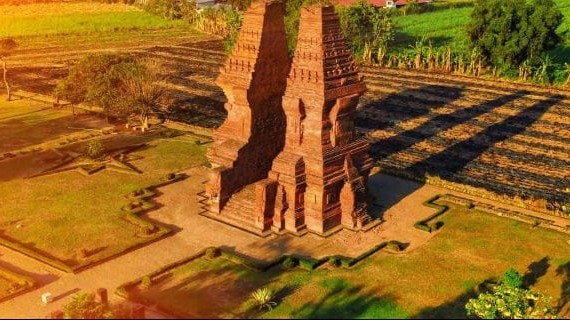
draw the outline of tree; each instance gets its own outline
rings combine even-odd
[[[80,292],[72,297],[71,301],[63,307],[63,311],[66,318],[77,319],[100,319],[102,318],[109,319],[114,317],[112,310],[108,307],[97,301],[96,302],[95,295],[92,293]]]
[[[561,37],[556,34],[556,29],[562,24],[563,16],[553,0],[533,0],[529,3],[525,0],[477,0],[473,9],[467,28],[468,37],[471,47],[479,50],[482,54],[486,61],[497,67],[510,68],[519,66],[523,61],[528,60],[534,63],[549,49],[553,48],[561,42]]]
[[[0,40],[0,60],[3,66],[3,81],[5,85],[7,93],[7,101],[11,101],[11,95],[10,86],[7,77],[8,70],[7,69],[7,57],[10,56],[18,45],[16,41],[10,38]]]
[[[523,282],[523,278],[516,270],[512,268],[506,271],[501,282],[490,290],[492,292],[482,293],[476,298],[469,300],[466,306],[467,315],[485,319],[510,318],[555,318],[556,314],[550,303],[550,298],[545,296],[541,293],[527,289],[522,287]]]
[[[123,80],[122,89],[127,99],[122,100],[122,109],[123,115],[130,113],[138,114],[143,130],[148,128],[148,117],[151,112],[159,109],[166,104],[165,89],[158,83],[164,80],[160,73],[162,68],[154,61],[149,61],[145,69],[135,77],[127,77]]]
[[[388,11],[369,4],[363,0],[360,0],[356,3],[347,7],[338,7],[337,11],[339,15],[343,31],[349,42],[353,53],[358,56],[362,56],[367,47],[369,52],[376,52],[381,48],[385,48],[394,36],[394,24]],[[367,61],[371,57],[364,57]]]
[[[113,116],[119,118],[125,118],[134,113],[139,115],[144,128],[147,127],[149,113],[162,107],[166,104],[164,88],[159,83],[164,79],[160,74],[161,69],[160,65],[150,60],[140,61],[133,56],[121,54],[107,53],[87,55],[70,69],[69,75],[57,84],[55,92],[56,97],[69,100],[73,104],[85,102],[102,108],[108,117]]]

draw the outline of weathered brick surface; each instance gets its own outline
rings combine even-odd
[[[338,17],[331,6],[313,6],[302,8],[298,42],[292,63],[288,61],[283,22],[283,11],[280,3],[256,3],[246,14],[239,39],[218,80],[227,97],[228,118],[215,134],[215,142],[209,153],[209,159],[214,165],[208,191],[211,198],[211,212],[234,224],[251,227],[261,232],[266,230],[300,232],[305,229],[321,235],[342,225],[357,230],[370,220],[366,212],[365,193],[366,180],[373,161],[368,155],[369,144],[354,132],[353,115],[360,96],[366,89],[342,33]],[[271,39],[271,45],[264,47],[264,39]],[[231,196],[228,208],[223,208]]]

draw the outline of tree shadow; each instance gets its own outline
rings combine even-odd
[[[156,303],[162,310],[180,316],[196,318],[249,318],[253,315],[259,314],[260,310],[256,306],[251,304],[243,311],[239,311],[256,289],[269,285],[281,273],[278,269],[274,268],[262,273],[250,270],[245,267],[230,261],[225,262],[220,266],[208,267],[208,264],[220,263],[225,258],[219,257],[212,260],[201,258],[207,264],[197,261],[202,265],[201,270],[181,278],[181,274],[169,272],[170,276],[161,275],[152,279],[153,285],[144,292],[142,288],[135,289],[138,294],[144,293],[143,297],[138,300],[148,305]],[[297,286],[286,286],[277,290],[272,301],[279,302],[297,290]]]
[[[523,286],[528,288],[536,284],[537,280],[541,277],[545,275],[548,270],[550,266],[550,259],[547,255],[541,259],[537,261],[533,262],[529,265],[527,270],[523,276]]]
[[[307,302],[297,309],[292,311],[290,315],[293,318],[318,319],[342,319],[365,318],[400,318],[408,316],[395,302],[395,298],[388,294],[377,296],[368,291],[364,291],[362,286],[353,286],[343,280],[337,279],[327,279],[321,283],[321,287],[328,291],[322,298],[315,302]]]
[[[570,300],[570,262],[566,263],[558,266],[556,270],[556,275],[563,277],[561,285],[561,295],[558,301],[558,309],[566,309],[567,305]]]
[[[71,129],[68,127],[79,127],[89,129],[99,129],[103,127],[103,123],[100,119],[90,116],[82,116],[74,117],[70,115],[51,119],[49,118],[54,116],[47,111],[42,114],[24,114],[18,118],[14,118],[1,122],[0,127],[0,132],[7,143],[3,143],[0,148],[0,152],[16,150],[39,144],[46,141],[68,134],[76,133],[78,130]]]
[[[488,291],[491,286],[498,282],[493,278],[489,278],[482,282],[474,288],[471,288],[462,294],[453,299],[435,307],[430,307],[420,310],[420,312],[412,317],[416,319],[459,319],[466,318],[465,306],[470,299],[475,298],[481,293]]]

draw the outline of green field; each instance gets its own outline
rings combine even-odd
[[[63,34],[85,34],[101,32],[117,32],[140,29],[145,30],[174,27],[188,25],[186,21],[176,20],[167,20],[143,11],[132,6],[127,6],[120,4],[104,4],[88,2],[61,5],[57,3],[49,4],[33,4],[17,6],[0,6],[0,37],[13,37],[40,36]]]
[[[464,306],[469,298],[476,296],[478,286],[487,280],[497,279],[510,267],[514,267],[524,275],[526,284],[552,297],[554,304],[564,304],[569,298],[566,289],[570,282],[570,253],[568,249],[568,235],[473,210],[447,203],[452,209],[441,218],[445,226],[427,244],[406,254],[377,253],[350,269],[321,267],[313,271],[298,269],[283,271],[279,266],[261,274],[221,258],[213,260],[201,258],[154,277],[154,284],[149,290],[137,289],[138,294],[152,302],[157,302],[168,310],[201,316],[220,317],[315,318],[397,318],[401,317],[428,318],[465,318]],[[279,304],[272,310],[262,314],[251,306],[250,293],[261,287],[270,287],[278,294],[274,300]]]
[[[464,7],[462,8],[451,8],[443,10],[439,10],[418,14],[412,14],[404,16],[395,16],[394,20],[396,27],[396,35],[392,46],[391,51],[411,50],[416,41],[425,36],[426,40],[432,42],[433,47],[438,48],[448,46],[455,50],[461,51],[467,48],[466,24],[468,23],[472,7]],[[570,60],[570,1],[566,0],[555,0],[558,6],[565,17],[564,21],[559,29],[559,33],[565,35],[567,43],[561,48],[553,50],[551,54],[555,57],[557,62],[566,62]]]

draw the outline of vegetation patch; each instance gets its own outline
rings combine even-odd
[[[148,290],[141,287],[141,279],[126,284],[119,289],[122,296],[131,295],[134,300],[160,304],[165,310],[187,316],[203,316],[290,318],[332,317],[337,318],[382,318],[391,317],[438,318],[443,317],[466,318],[465,304],[501,276],[504,271],[512,266],[523,273],[527,285],[563,303],[567,300],[564,289],[570,282],[570,259],[566,234],[541,228],[533,228],[528,224],[481,212],[474,201],[474,208],[468,209],[463,199],[433,200],[449,207],[448,212],[439,217],[446,225],[429,242],[406,254],[389,254],[397,244],[387,244],[385,248],[349,268],[339,267],[329,269],[328,258],[310,261],[297,256],[298,266],[284,269],[285,256],[277,263],[269,261],[274,265],[264,270],[253,268],[261,263],[222,250],[222,257],[206,258],[203,251],[195,256],[148,275],[152,284]],[[276,305],[269,311],[258,309],[250,298],[252,291],[268,287],[274,292]],[[228,298],[217,308],[202,301],[220,296]],[[187,301],[196,301],[198,308]],[[174,293],[179,294],[172,299]]]
[[[0,267],[0,303],[11,299],[19,295],[27,292],[34,289],[36,285],[35,281],[31,278],[23,275],[18,274],[9,270]]]
[[[318,311],[318,303],[302,305],[295,297],[297,292],[309,280],[316,283],[326,281],[326,269],[310,271],[303,268],[295,268],[296,263],[288,264],[292,261],[308,261],[299,258],[283,257],[281,268],[275,264],[263,270],[251,268],[256,264],[249,259],[221,249],[221,257],[216,259],[206,256],[215,249],[209,248],[191,257],[170,265],[138,279],[124,284],[117,289],[116,293],[121,296],[138,302],[155,304],[162,310],[172,315],[188,317],[271,317],[287,312],[292,312],[289,316],[305,318],[307,314],[318,313],[322,316],[334,316],[338,310]],[[348,283],[342,283],[343,287],[325,286],[330,295],[341,292],[344,300],[352,291],[354,301],[362,301],[366,306],[363,317],[397,317],[406,315],[391,298],[375,299],[362,298]],[[341,305],[346,310],[341,313],[342,318],[351,317],[363,311],[355,306],[346,308],[351,303]],[[339,301],[330,301],[331,305],[327,305],[327,310]],[[216,304],[205,302],[215,298]]]
[[[2,18],[0,22],[0,37],[20,37],[40,35],[48,35],[99,32],[121,32],[125,30],[140,29],[147,30],[151,29],[175,27],[185,22],[168,20],[141,10],[135,7],[118,4],[113,5],[95,4],[86,1],[73,4],[67,4],[63,5],[59,3],[47,4],[35,4],[16,6],[0,6],[0,14]]]
[[[75,272],[95,263],[111,258],[160,238],[169,232],[168,228],[148,221],[138,216],[155,207],[151,200],[157,188],[181,180],[185,176],[175,173],[205,163],[205,146],[195,143],[197,138],[183,135],[165,139],[161,134],[164,130],[157,128],[156,132],[143,135],[120,134],[107,137],[104,142],[105,150],[110,151],[128,146],[139,146],[128,156],[113,160],[119,164],[128,160],[139,174],[126,174],[121,170],[98,170],[95,165],[84,168],[87,173],[98,171],[93,175],[82,176],[73,171],[64,171],[31,179],[23,179],[4,177],[14,163],[9,161],[1,161],[0,168],[0,192],[4,195],[3,204],[0,208],[0,243],[66,272]],[[60,154],[75,154],[83,150],[79,144],[62,147]],[[28,126],[36,128],[36,122],[21,123],[24,129]],[[6,117],[22,117],[25,109]],[[38,109],[38,121],[42,121],[43,109]],[[30,162],[32,166],[42,162]],[[22,145],[31,142],[22,140]],[[42,161],[57,161],[52,158]]]
[[[426,218],[419,221],[414,224],[414,227],[420,230],[430,232],[430,233],[436,231],[442,227],[443,223],[440,221],[433,221],[444,213],[448,211],[449,207],[444,205],[440,205],[433,202],[437,200],[441,197],[438,194],[423,203],[423,205],[436,209],[436,212]]]

